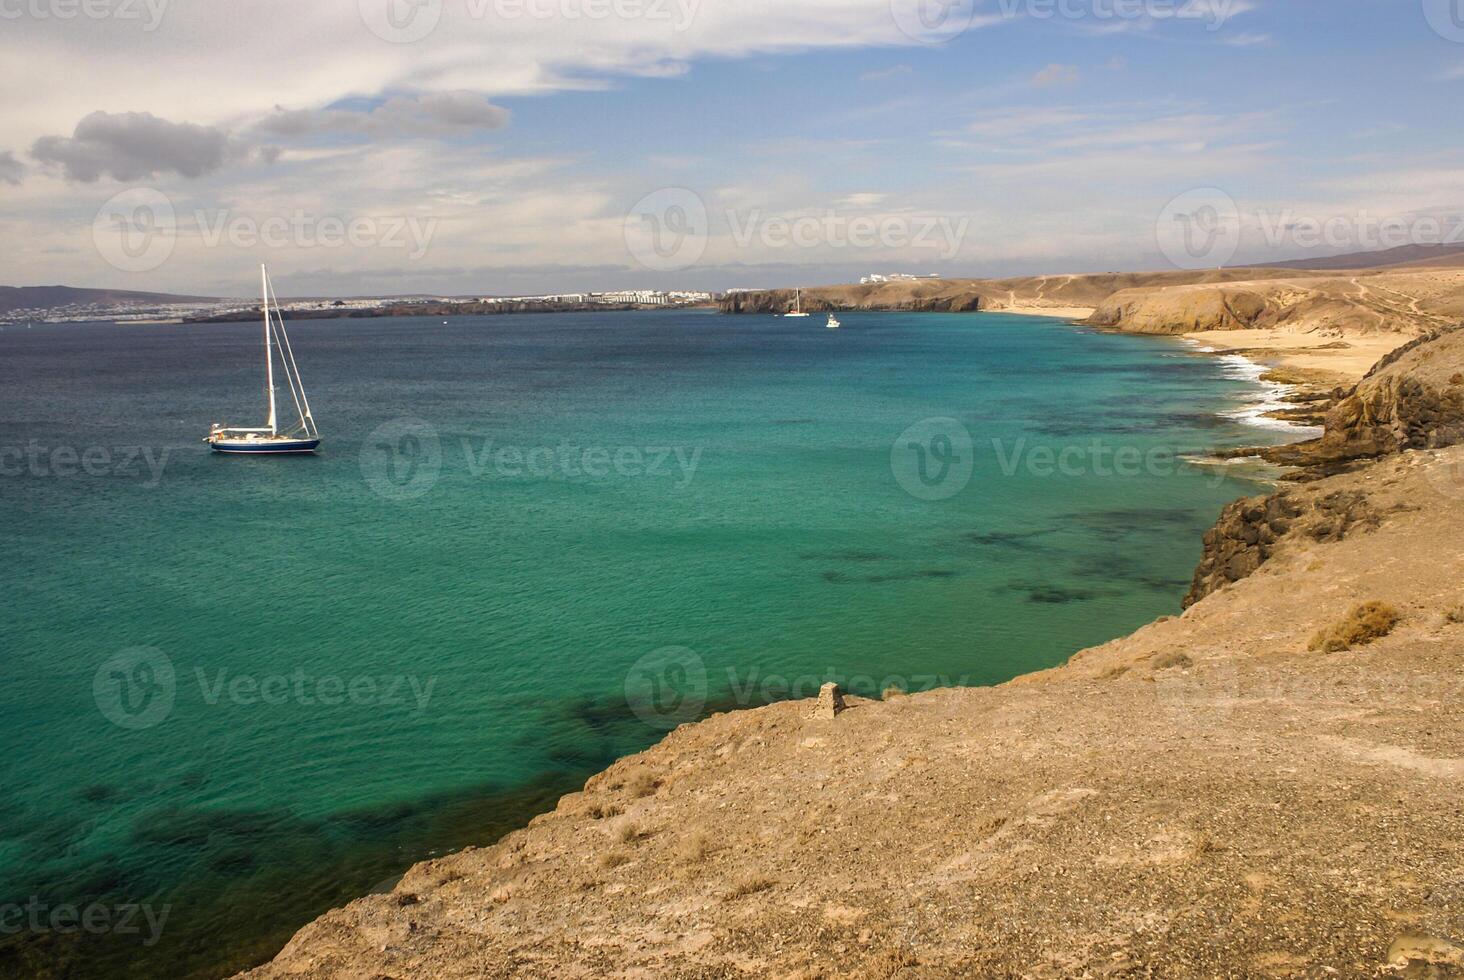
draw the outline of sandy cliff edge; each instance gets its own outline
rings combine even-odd
[[[650,750],[620,761],[523,829],[494,844],[413,866],[391,894],[365,897],[308,925],[255,977],[840,976],[873,977],[1200,975],[1458,976],[1464,973],[1464,575],[1464,445],[1410,448],[1380,441],[1348,471],[1236,504],[1211,534],[1187,611],[1075,656],[1066,665],[989,689],[954,689],[862,702],[830,721],[813,718],[809,702],[782,703],[682,726]],[[1464,366],[1463,334],[1423,341],[1373,372],[1387,391],[1447,386]],[[1309,649],[1313,639],[1367,600],[1383,600],[1401,616],[1392,631],[1368,644],[1328,654]],[[1436,443],[1454,439],[1455,419],[1435,419]]]

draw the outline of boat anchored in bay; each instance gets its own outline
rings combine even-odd
[[[261,264],[261,277],[266,389],[268,412],[266,426],[257,428],[233,427],[215,423],[204,440],[217,453],[251,454],[314,453],[321,441],[303,386],[290,342],[265,267]],[[298,417],[297,425],[283,431],[279,427],[274,379],[274,364],[276,349]]]

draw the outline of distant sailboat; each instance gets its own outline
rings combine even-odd
[[[262,302],[268,414],[266,426],[259,428],[242,428],[213,424],[205,440],[215,452],[241,454],[313,453],[321,442],[303,387],[293,353],[265,267],[261,265]],[[278,424],[274,375],[274,362],[276,349],[299,419],[294,427],[282,433]]]
[[[786,317],[808,317],[810,314],[801,311],[801,288],[795,292],[795,309],[782,315]]]

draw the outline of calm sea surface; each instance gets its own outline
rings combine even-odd
[[[289,330],[325,443],[319,457],[212,457],[200,441],[211,421],[263,422],[258,324],[6,326],[0,334],[1,736],[12,748],[0,765],[0,914],[0,973],[79,976],[215,976],[269,957],[309,917],[389,881],[415,859],[496,838],[620,755],[647,747],[671,725],[708,710],[812,693],[825,678],[868,693],[887,685],[990,684],[1048,665],[1178,608],[1206,529],[1223,503],[1258,488],[1182,462],[1175,454],[1278,438],[1223,417],[1257,396],[1256,387],[1178,341],[1099,334],[1051,320],[985,315],[848,314],[839,332],[821,322],[684,312],[291,322]],[[74,928],[65,907],[93,910],[93,930]]]

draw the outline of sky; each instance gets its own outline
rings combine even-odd
[[[712,290],[835,283],[891,272],[975,277],[1205,267],[1464,239],[1464,0],[321,0],[0,0],[0,284],[54,284],[247,297],[265,261],[281,295],[508,295],[629,288]]]

